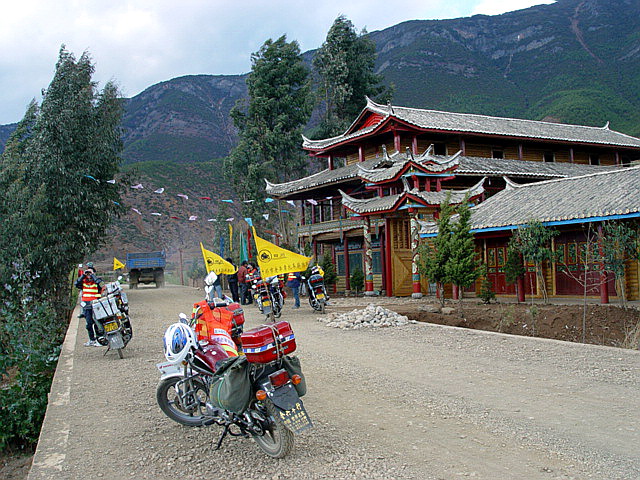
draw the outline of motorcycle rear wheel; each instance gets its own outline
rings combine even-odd
[[[289,454],[293,447],[294,443],[294,433],[286,427],[275,406],[269,399],[262,401],[267,418],[269,424],[265,426],[265,435],[253,437],[261,450],[269,456],[273,458],[283,458]]]
[[[194,392],[187,395],[187,400],[194,405],[190,407],[186,408],[182,405],[175,387],[182,377],[169,377],[159,382],[156,393],[156,400],[161,410],[171,419],[178,423],[188,426],[201,426],[205,417],[208,394],[205,385],[201,382],[196,380],[192,380],[194,387]]]

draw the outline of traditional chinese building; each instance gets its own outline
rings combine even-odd
[[[626,169],[619,169],[562,179],[519,185],[507,180],[507,188],[472,209],[471,229],[497,294],[515,294],[515,285],[507,285],[502,267],[505,265],[507,244],[514,230],[525,225],[533,219],[557,230],[559,234],[551,240],[550,248],[558,254],[554,261],[543,265],[544,286],[549,295],[557,297],[570,296],[582,296],[585,292],[589,296],[600,296],[602,303],[608,303],[609,296],[620,296],[622,286],[629,300],[640,300],[640,263],[632,258],[625,263],[624,285],[616,285],[614,274],[605,271],[595,251],[590,260],[585,252],[603,247],[598,243],[604,221],[618,221],[638,231],[640,215],[640,166]],[[521,286],[523,292],[538,294],[538,286],[533,265],[529,264]],[[421,237],[433,236],[438,232],[434,225],[422,224]]]
[[[640,140],[612,130],[607,126],[601,128],[380,105],[368,100],[367,105],[345,133],[336,137],[320,140],[303,139],[303,148],[313,157],[326,159],[327,168],[315,174],[283,184],[267,184],[268,195],[281,199],[300,201],[301,219],[297,234],[301,242],[309,242],[317,258],[327,252],[331,254],[338,271],[337,291],[350,291],[350,274],[358,267],[364,272],[366,294],[381,291],[388,295],[421,295],[429,290],[428,280],[420,278],[417,267],[420,222],[432,221],[438,214],[440,204],[450,189],[452,203],[459,203],[465,198],[474,203],[480,203],[504,189],[511,181],[520,184],[588,175],[596,172],[618,170],[640,157]]]

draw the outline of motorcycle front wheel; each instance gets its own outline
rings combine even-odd
[[[192,380],[193,390],[189,392],[185,391],[189,388],[189,382],[178,383],[184,378],[180,377],[171,377],[160,381],[157,388],[156,395],[157,402],[162,411],[171,419],[178,423],[188,426],[201,426],[205,418],[206,408],[206,402],[208,398],[207,389],[203,383],[197,380]]]
[[[266,415],[267,423],[265,429],[264,435],[253,437],[261,450],[269,456],[273,458],[283,458],[289,454],[293,447],[294,443],[294,433],[286,427],[275,406],[270,400],[266,399],[262,403],[265,408],[260,410]]]

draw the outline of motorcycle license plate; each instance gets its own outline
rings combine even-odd
[[[292,409],[286,411],[278,410],[280,416],[286,426],[295,433],[298,433],[313,426],[304,406],[301,401],[295,403]]]
[[[318,293],[316,297],[316,298],[320,300],[320,299],[324,299],[325,297],[326,296],[322,293]]]
[[[263,306],[271,306],[272,302],[270,301],[265,301],[261,304],[263,304]]]
[[[159,363],[155,365],[163,375],[178,373],[183,373],[183,369],[179,364],[164,362],[163,363]]]
[[[118,330],[118,323],[116,322],[111,322],[104,324],[105,333],[109,333]]]

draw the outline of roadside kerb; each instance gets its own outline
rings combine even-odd
[[[77,306],[74,311],[65,337],[48,397],[48,405],[30,471],[27,480],[51,479],[60,475],[66,455],[66,449],[70,428],[66,413],[69,407],[71,380],[73,375],[74,357],[79,321],[78,317],[79,309]]]

